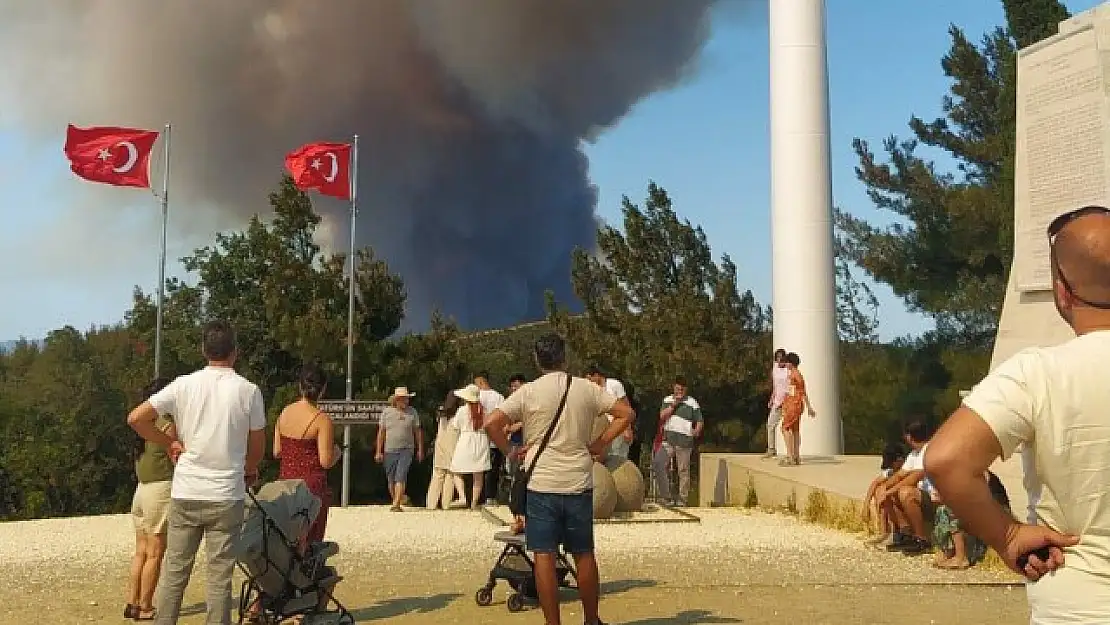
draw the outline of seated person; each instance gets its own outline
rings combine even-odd
[[[894,530],[891,520],[880,505],[875,496],[878,489],[896,473],[901,470],[906,456],[903,446],[898,444],[888,444],[883,452],[880,474],[871,483],[863,500],[863,508],[861,512],[861,519],[868,527],[869,531],[874,530],[876,535],[868,539],[868,544],[877,545],[887,541]]]
[[[875,497],[883,511],[891,521],[894,530],[890,541],[886,546],[886,550],[911,555],[924,553],[932,549],[928,527],[935,515],[932,499],[925,491],[924,455],[929,437],[928,428],[922,420],[911,420],[903,427],[903,440],[910,448],[901,468],[876,489]]]
[[[937,506],[933,534],[933,538],[938,550],[933,563],[934,567],[950,570],[964,570],[978,563],[985,556],[987,548],[982,540],[962,530],[957,519],[943,502],[940,496],[930,485],[930,493]],[[1002,483],[994,473],[987,470],[983,477],[987,481],[993,496],[1000,505],[1009,510],[1009,498]]]

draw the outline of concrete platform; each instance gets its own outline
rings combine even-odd
[[[823,491],[830,501],[839,505],[852,504],[859,506],[872,479],[879,474],[881,462],[880,456],[803,457],[801,467],[780,467],[776,459],[763,459],[761,455],[705,453],[700,456],[699,485],[699,504],[705,506],[745,505],[752,490],[760,506],[787,506],[793,504],[800,512],[813,491]],[[1022,483],[1022,469],[1019,457],[1015,456],[1005,463],[998,462],[991,468],[1004,484],[1011,501],[1011,508],[1017,516],[1024,517],[1028,499]]]

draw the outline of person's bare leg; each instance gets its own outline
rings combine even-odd
[[[880,505],[873,497],[868,503],[871,516],[869,526],[869,530],[874,530],[874,535],[867,540],[868,544],[873,545],[877,545],[887,540],[892,532],[890,518],[886,508]]]
[[[576,568],[578,592],[583,609],[583,617],[584,623],[592,625],[598,622],[599,612],[600,585],[598,568],[594,553],[573,554]]]
[[[485,473],[483,472],[478,472],[473,475],[472,493],[473,497],[471,504],[472,508],[476,509],[480,506],[482,501],[481,497],[483,488]]]
[[[900,501],[896,494],[888,498],[884,507],[885,512],[890,520],[893,529],[892,533],[904,533],[911,528],[908,520],[902,509]]]
[[[145,616],[153,611],[153,601],[160,573],[166,542],[166,533],[147,536],[145,542],[145,560],[141,575],[141,593],[139,606],[141,615]]]
[[[405,482],[398,482],[393,485],[393,504],[396,508],[401,506],[404,498],[405,488]]]
[[[465,497],[466,489],[465,483],[462,476],[456,473],[451,473],[451,479],[454,486],[454,495],[458,497],[450,505],[453,507],[463,507],[466,503]]]
[[[134,554],[132,558],[131,563],[128,580],[127,597],[127,604],[136,607],[140,605],[142,584],[141,580],[146,558],[146,536],[143,532],[136,531],[136,541]]]
[[[942,566],[947,569],[961,570],[969,568],[970,564],[967,553],[966,536],[964,532],[960,531],[954,531],[952,536],[954,551],[952,555]]]
[[[791,452],[795,464],[800,464],[800,428],[798,428],[793,432],[792,441],[792,447]]]
[[[556,571],[556,559],[554,553],[548,553],[535,552],[534,557],[534,569],[537,592],[540,606],[544,616],[546,625],[561,625],[561,621],[559,597],[559,589]],[[580,568],[578,582],[582,586],[582,573]],[[579,589],[580,596],[586,597]]]
[[[920,539],[927,539],[926,532],[926,524],[922,511],[920,498],[922,495],[920,489],[906,487],[901,490],[896,495],[899,500],[899,506],[914,536]]]
[[[780,465],[788,464],[793,459],[793,438],[794,434],[793,431],[783,426],[782,432],[786,448],[785,451],[785,458],[780,463]]]

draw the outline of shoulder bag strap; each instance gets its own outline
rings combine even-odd
[[[525,475],[525,482],[529,480],[541,455],[547,446],[552,435],[553,431],[559,422],[564,410],[572,380],[572,376],[567,372],[567,380],[565,389],[552,422],[541,441],[533,460]]]

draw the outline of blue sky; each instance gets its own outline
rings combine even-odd
[[[704,228],[716,254],[728,253],[738,265],[741,287],[751,288],[762,302],[770,303],[770,252],[767,19],[765,6],[761,11],[729,11],[715,22],[715,32],[697,69],[682,86],[644,101],[624,120],[588,148],[592,176],[600,191],[599,214],[611,223],[619,219],[620,196],[627,194],[638,202],[651,178],[668,189],[681,215]],[[856,0],[829,0],[828,30],[834,203],[875,223],[889,223],[891,216],[874,210],[855,176],[851,140],[858,136],[876,145],[891,133],[907,137],[909,116],[936,117],[947,85],[938,62],[949,46],[948,25],[955,22],[974,39],[1003,22],[1001,0],[934,0],[927,2]],[[0,282],[10,289],[0,312],[0,338],[37,337],[66,323],[80,328],[119,320],[135,283],[151,289],[156,283],[156,247],[149,246],[150,266],[108,261],[95,280],[74,280],[66,271],[67,263],[82,262],[79,254],[30,273],[20,252],[52,223],[67,219],[67,196],[76,187],[58,182],[71,177],[60,151],[65,128],[59,128],[56,145],[29,145],[6,127],[0,111],[0,183],[5,187],[5,229],[0,234],[0,245],[12,253],[0,269]],[[901,301],[882,285],[875,287],[880,300],[880,334],[887,339],[928,329],[928,320],[907,311]],[[147,230],[158,215],[155,201],[137,193],[136,204],[149,204],[149,212],[127,212],[118,225],[119,246],[136,246],[132,233]],[[1096,0],[1074,0],[1064,3],[1075,13],[1096,5]],[[51,245],[68,249],[79,242],[52,241]]]

